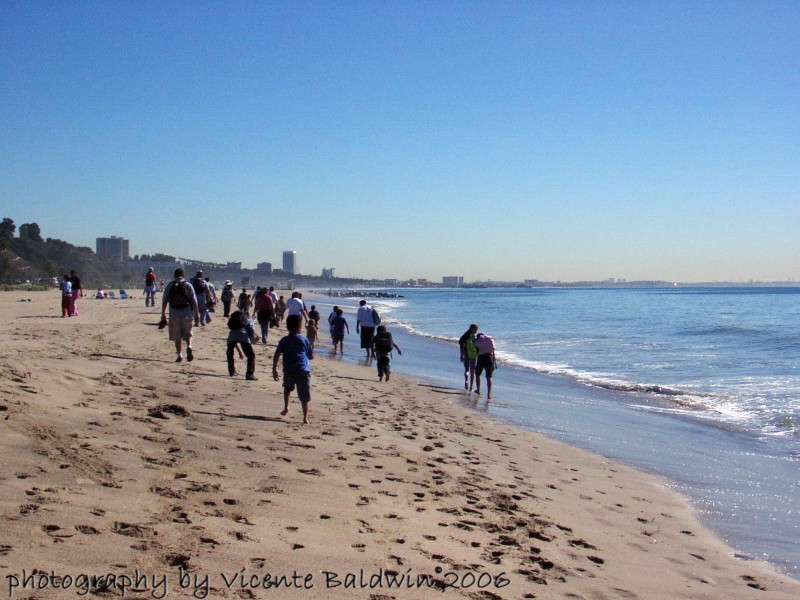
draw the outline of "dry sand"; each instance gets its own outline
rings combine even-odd
[[[174,364],[174,347],[157,328],[159,309],[146,309],[143,300],[80,300],[80,317],[60,319],[58,292],[0,294],[0,418],[4,461],[1,476],[0,598],[72,598],[82,595],[88,582],[104,597],[323,598],[799,598],[800,584],[759,563],[742,561],[695,520],[686,502],[655,479],[586,452],[487,419],[459,405],[460,392],[397,376],[381,384],[373,367],[347,365],[330,358],[328,345],[323,343],[313,364],[311,426],[301,426],[299,404],[293,401],[288,418],[281,418],[282,387],[268,376],[275,344],[284,329],[274,332],[267,347],[256,345],[258,382],[228,377],[224,355],[227,330],[221,317],[196,334],[194,363]],[[400,578],[401,588],[389,587],[392,577]]]

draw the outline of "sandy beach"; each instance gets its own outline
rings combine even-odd
[[[610,598],[798,598],[800,584],[760,562],[741,560],[696,520],[687,502],[655,478],[544,437],[493,421],[456,403],[461,392],[397,376],[379,383],[374,367],[348,365],[331,358],[327,335],[323,334],[313,366],[310,425],[303,426],[297,401],[282,418],[282,387],[270,377],[273,348],[286,329],[273,330],[268,345],[255,345],[257,382],[228,377],[225,357],[226,328],[221,313],[207,328],[196,328],[194,362],[174,364],[174,346],[157,327],[160,309],[146,308],[143,300],[80,300],[78,318],[61,319],[58,292],[0,292],[0,417],[4,462],[0,500],[3,523],[0,545],[0,598],[74,598],[90,593],[105,597],[148,598]],[[356,336],[350,336],[345,351],[356,354]]]

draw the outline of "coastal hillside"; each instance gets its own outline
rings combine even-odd
[[[76,246],[60,239],[42,237],[42,233],[37,223],[25,223],[18,228],[11,218],[4,218],[0,224],[0,282],[5,285],[23,284],[28,283],[32,285],[51,285],[54,277],[59,278],[73,269],[79,274],[87,287],[114,287],[128,285],[136,279],[136,275],[123,263],[118,260],[100,257],[90,248]]]

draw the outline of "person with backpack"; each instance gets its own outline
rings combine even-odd
[[[480,390],[481,382],[480,378],[483,371],[486,371],[487,389],[487,399],[491,399],[492,381],[493,372],[496,368],[495,351],[495,347],[493,338],[482,333],[477,333],[474,344],[478,351],[476,367],[476,393],[480,396]]]
[[[391,371],[390,367],[391,353],[393,349],[397,349],[398,355],[402,355],[401,349],[393,340],[391,333],[387,331],[385,325],[378,325],[372,344],[372,350],[374,355],[377,359],[377,368],[380,382],[384,380],[389,381]]]
[[[478,324],[471,324],[468,330],[459,338],[460,359],[464,366],[464,389],[471,391],[473,386],[478,353],[474,343],[476,334],[478,331]]]
[[[227,340],[227,353],[226,353],[229,375],[233,377],[237,375],[235,368],[234,355],[237,345],[241,347],[240,358],[243,353],[247,357],[246,380],[253,381],[257,381],[255,374],[255,353],[252,347],[251,340],[256,334],[251,321],[247,318],[245,314],[237,310],[232,313],[228,321],[228,327],[230,331]]]
[[[234,299],[233,285],[230,280],[226,280],[224,286],[222,293],[220,298],[223,304],[224,312],[223,316],[227,318],[230,316],[230,311],[231,305]]]
[[[174,273],[174,280],[167,284],[162,295],[162,311],[160,328],[169,323],[169,339],[175,343],[177,353],[176,362],[183,362],[182,343],[186,342],[187,361],[191,362],[194,358],[192,346],[193,324],[200,323],[200,314],[196,295],[193,286],[185,280],[183,268],[177,268]],[[167,322],[166,310],[169,306],[169,319]]]
[[[202,271],[198,271],[195,276],[190,281],[195,293],[200,315],[200,320],[199,325],[204,326],[211,321],[211,317],[207,309],[207,303],[210,296],[207,282],[204,280]]]

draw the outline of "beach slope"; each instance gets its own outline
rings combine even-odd
[[[1,488],[0,598],[71,598],[91,593],[112,597],[141,598],[608,598],[798,598],[800,584],[757,561],[743,561],[696,521],[686,501],[668,490],[660,480],[566,445],[491,420],[463,405],[463,393],[397,376],[382,384],[373,367],[344,364],[330,357],[323,343],[313,364],[311,424],[303,427],[297,402],[282,419],[282,387],[269,376],[274,345],[285,329],[274,330],[268,346],[256,345],[258,382],[228,377],[225,356],[227,330],[221,318],[196,333],[194,362],[174,364],[174,349],[157,326],[159,310],[145,308],[143,300],[81,300],[79,318],[60,319],[58,293],[0,293],[0,437],[4,459]]]

